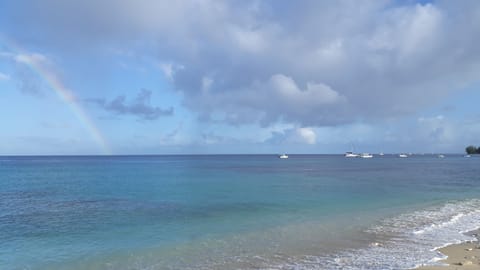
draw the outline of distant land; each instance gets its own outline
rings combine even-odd
[[[465,150],[467,154],[480,154],[480,147],[477,148],[477,147],[471,145],[467,147],[466,148]]]

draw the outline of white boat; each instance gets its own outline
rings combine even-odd
[[[437,158],[444,158],[445,156],[441,154],[437,156],[439,157]]]
[[[469,158],[472,156],[468,154],[463,157]]]
[[[344,156],[348,158],[352,158],[359,157],[359,155],[357,154],[352,153],[354,152],[346,152]]]
[[[406,154],[399,154],[398,156],[401,158],[406,158],[409,156]]]
[[[373,158],[373,155],[369,153],[363,153],[359,155],[361,156],[359,157],[364,158]]]
[[[281,159],[287,159],[288,157],[288,155],[284,154],[283,154],[278,157]]]
[[[380,151],[379,156],[384,156],[384,154],[385,153],[381,152]]]

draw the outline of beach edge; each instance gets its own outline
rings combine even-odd
[[[423,265],[413,269],[418,270],[448,270],[459,269],[480,270],[480,243],[479,239],[480,233],[480,228],[477,229],[464,234],[477,238],[473,241],[468,241],[457,244],[451,244],[441,248],[438,248],[437,251],[441,253],[448,258],[439,261],[445,265]]]

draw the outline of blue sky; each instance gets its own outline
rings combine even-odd
[[[0,154],[133,154],[286,153],[343,153],[353,146],[359,152],[431,152],[460,153],[469,144],[480,145],[480,111],[477,106],[480,96],[480,1],[470,1],[174,1],[133,0],[75,1],[27,1],[19,0],[0,3],[0,142]],[[67,100],[58,95],[59,88],[51,83],[52,78],[60,83],[74,98]],[[88,117],[87,122],[78,117],[78,109]],[[101,133],[105,146],[95,136],[95,130]]]

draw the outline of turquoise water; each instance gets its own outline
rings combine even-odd
[[[435,156],[418,155],[403,159],[388,155],[371,159],[350,159],[333,155],[291,155],[289,159],[280,159],[272,155],[214,155],[210,156],[129,156],[93,157],[0,157],[0,269],[406,269],[422,263],[434,264],[441,255],[434,251],[435,247],[470,239],[460,232],[480,227],[480,157],[465,158],[453,155],[440,159]]]

